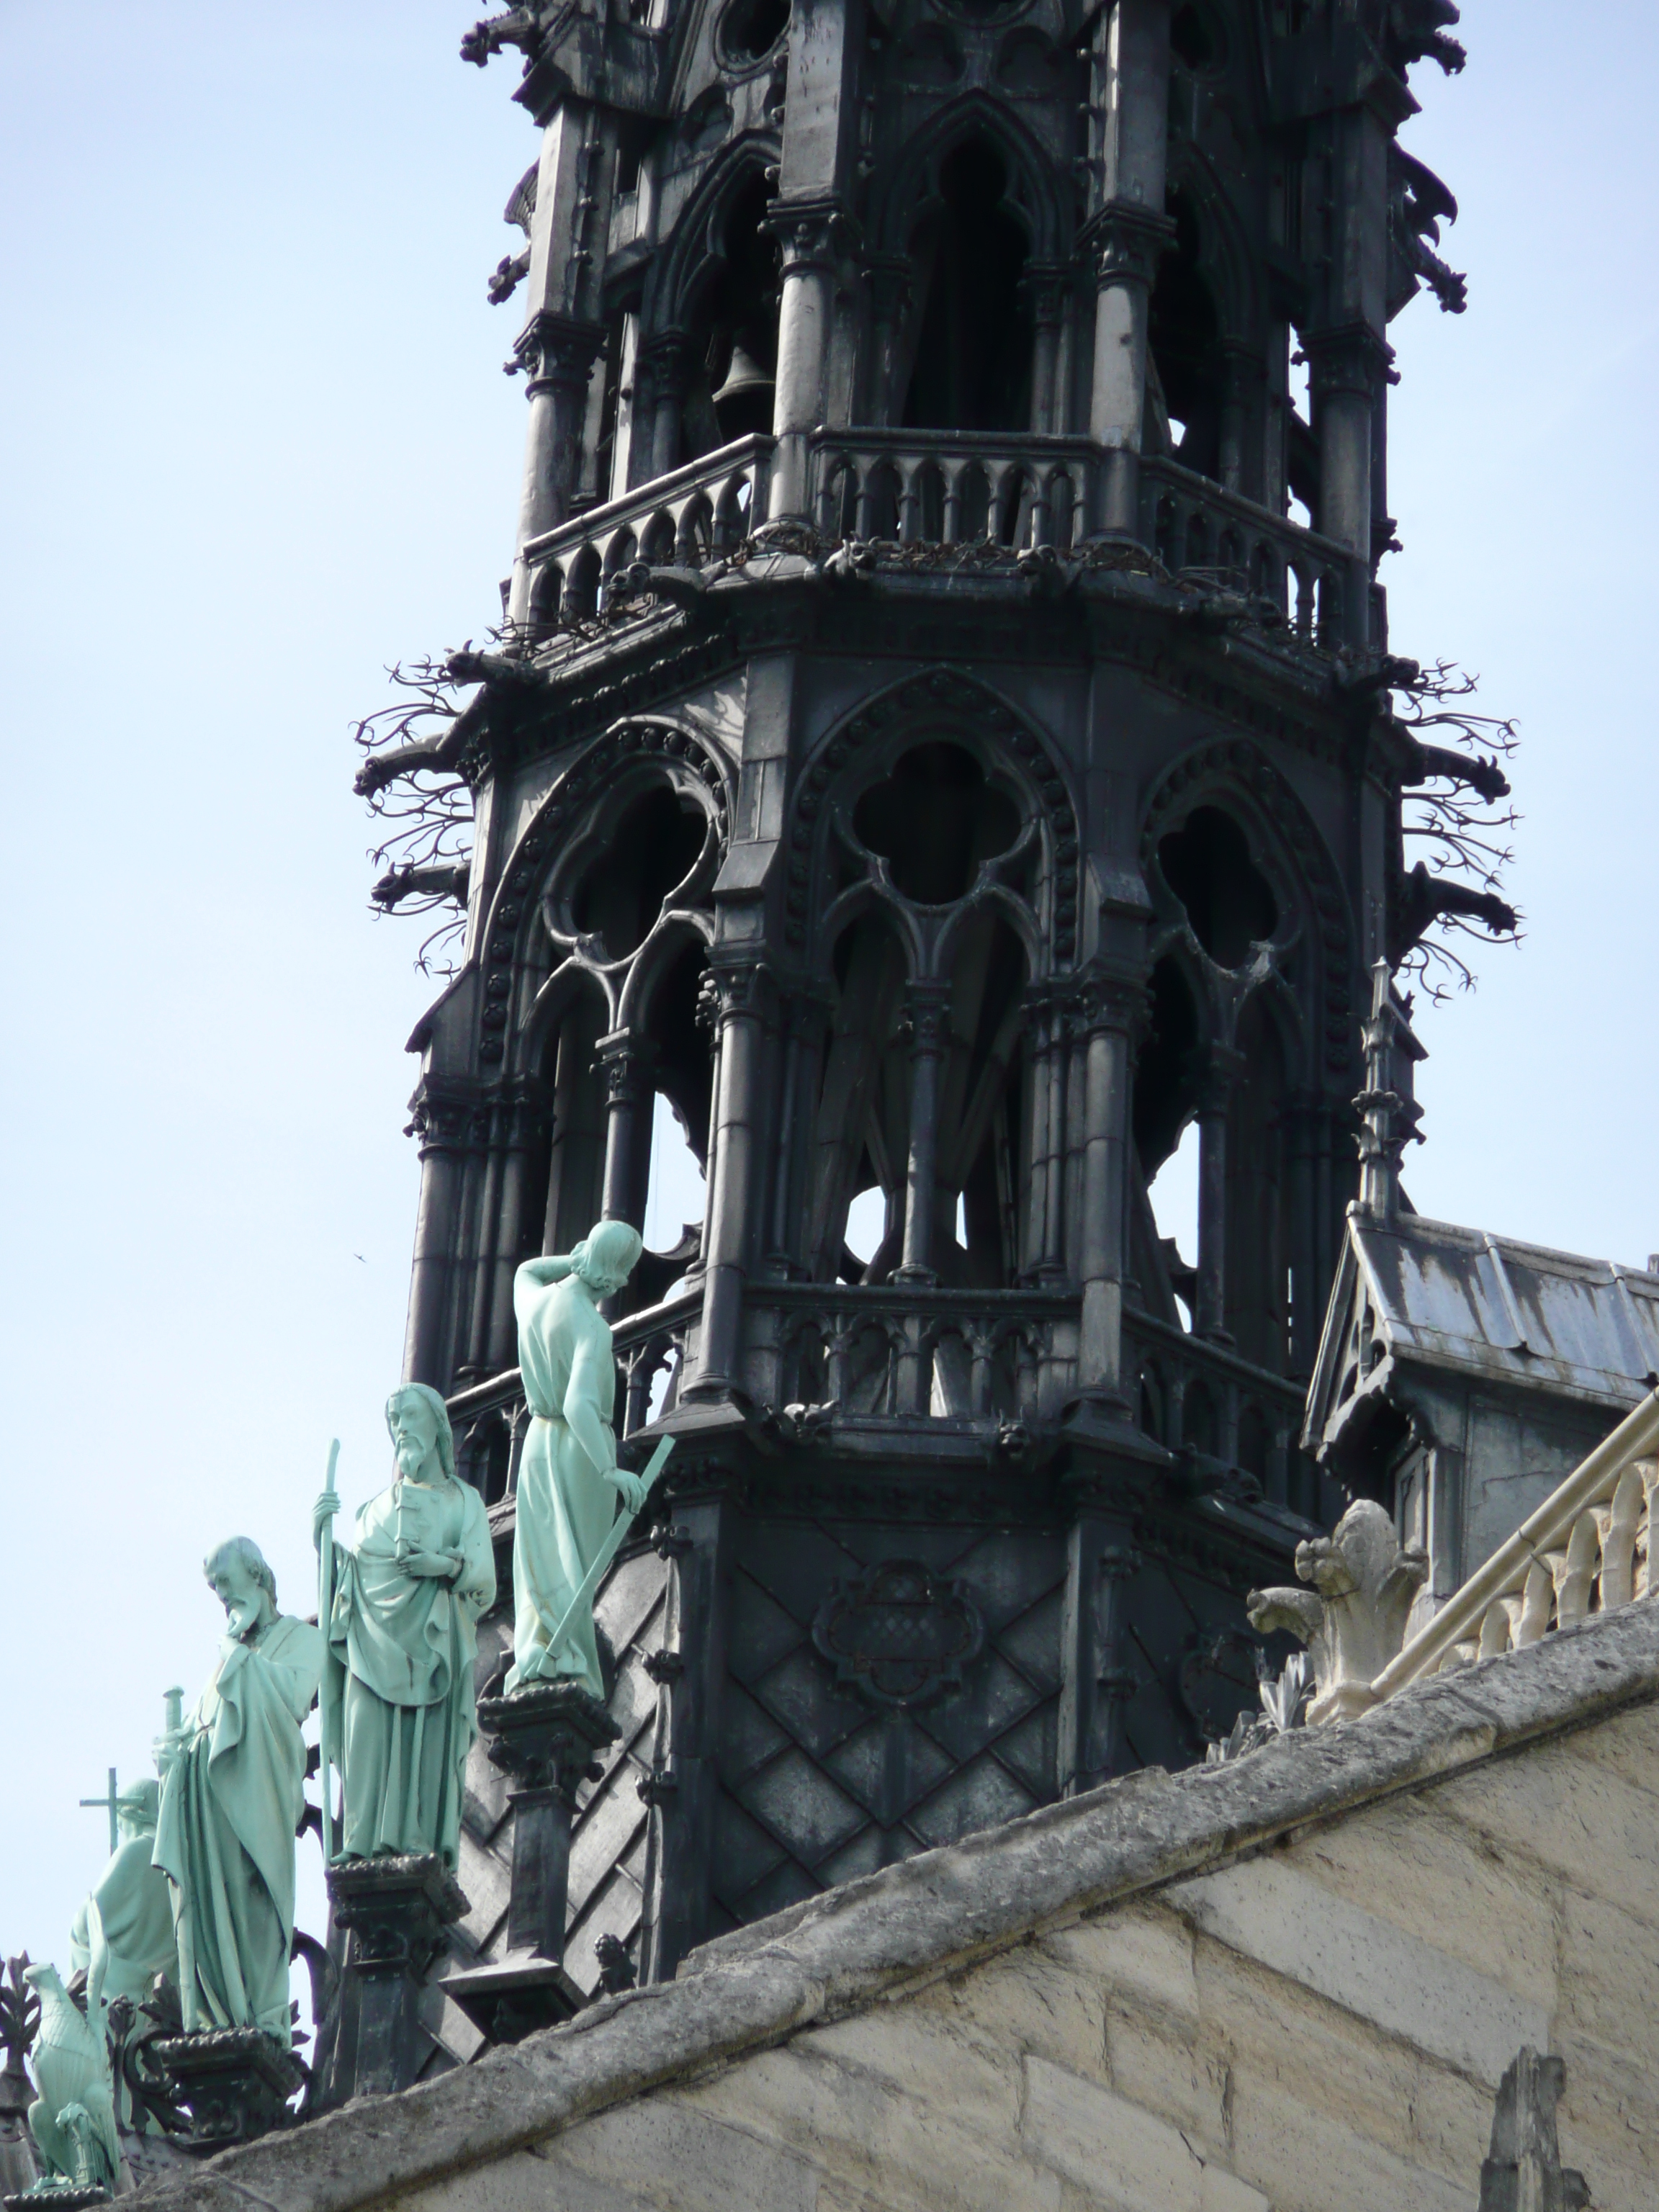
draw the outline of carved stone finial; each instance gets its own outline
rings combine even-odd
[[[1590,2192],[1583,2173],[1561,2166],[1555,2112],[1565,2086],[1565,2063],[1559,2057],[1545,2057],[1524,2045],[1504,2075],[1496,2100],[1488,2158],[1482,2164],[1479,2212],[1521,2212],[1521,2208],[1536,2208],[1536,2212],[1577,2212],[1589,2204]]]
[[[1429,1571],[1429,1562],[1421,1550],[1401,1547],[1392,1518],[1374,1501],[1360,1500],[1348,1509],[1332,1536],[1298,1544],[1295,1570],[1310,1590],[1278,1588],[1250,1593],[1249,1620],[1260,1633],[1285,1628],[1307,1645],[1314,1665],[1318,1691],[1306,1717],[1312,1726],[1364,1712],[1374,1702],[1370,1685],[1401,1649],[1411,1607]]]

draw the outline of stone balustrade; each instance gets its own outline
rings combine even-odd
[[[870,428],[817,432],[811,441],[809,484],[811,521],[826,541],[873,541],[909,547],[1076,548],[1094,532],[1104,454],[1087,437]],[[514,615],[535,636],[599,616],[618,578],[635,565],[698,570],[730,554],[766,520],[775,440],[755,433],[574,517],[525,544],[514,592]],[[1345,641],[1345,609],[1356,604],[1352,558],[1340,545],[1162,457],[1144,457],[1139,464],[1139,539],[1172,575],[1200,576],[1276,607],[1304,641],[1331,647]]]
[[[1088,439],[1015,433],[859,429],[818,433],[812,442],[812,517],[821,534],[830,539],[877,540],[919,546],[988,543],[1013,549],[1048,545],[1065,550],[1088,536],[1099,451]]]
[[[1075,1387],[1080,1299],[1067,1291],[952,1289],[897,1283],[872,1286],[757,1281],[750,1286],[745,1306],[745,1389],[757,1405],[812,1408],[842,1420],[1013,1421],[1056,1418]],[[1271,1502],[1295,1504],[1288,1474],[1304,1407],[1300,1389],[1183,1331],[1132,1309],[1124,1316],[1124,1386],[1142,1429],[1170,1450],[1253,1474]],[[618,1433],[627,1437],[671,1407],[694,1350],[703,1293],[695,1287],[616,1322],[612,1332],[618,1370]],[[526,1418],[520,1370],[515,1367],[449,1398],[461,1472],[494,1504],[512,1494]]]
[[[732,551],[765,520],[774,440],[755,433],[586,511],[526,544],[520,556],[523,575],[514,592],[514,612],[536,634],[593,617],[601,611],[614,579],[634,564],[696,569]]]
[[[1371,1683],[1370,1703],[1382,1702],[1410,1681],[1538,1642],[1550,1632],[1659,1590],[1651,1548],[1656,1493],[1659,1488],[1659,1389],[1641,1402],[1382,1668]]]
[[[1269,1502],[1304,1510],[1295,1448],[1306,1408],[1302,1387],[1270,1374],[1219,1346],[1132,1308],[1123,1314],[1124,1386],[1141,1429],[1176,1455],[1187,1450],[1255,1476]]]
[[[1139,538],[1171,574],[1208,574],[1226,589],[1273,603],[1305,642],[1332,646],[1352,641],[1344,636],[1353,560],[1343,547],[1163,457],[1146,457],[1139,471]]]

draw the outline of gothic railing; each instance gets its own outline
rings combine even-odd
[[[1123,1314],[1124,1384],[1139,1426],[1155,1440],[1177,1454],[1188,1448],[1206,1458],[1243,1469],[1260,1480],[1267,1500],[1279,1505],[1295,1505],[1291,1470],[1306,1404],[1302,1386],[1272,1375],[1220,1347],[1133,1308]]]
[[[1080,1299],[1066,1291],[754,1283],[746,1298],[745,1387],[759,1406],[831,1407],[841,1420],[1008,1420],[1054,1418],[1075,1387]],[[1138,1422],[1155,1442],[1253,1474],[1271,1501],[1287,1504],[1288,1468],[1304,1411],[1302,1389],[1178,1328],[1132,1310],[1124,1315],[1124,1385]],[[673,1407],[702,1299],[693,1288],[614,1324],[620,1433],[625,1437]],[[493,1504],[513,1494],[526,1419],[520,1370],[515,1367],[450,1397],[460,1470]]]
[[[756,1285],[748,1298],[748,1360],[750,1380],[765,1402],[835,1407],[841,1419],[902,1419],[921,1416],[970,1419],[1030,1418],[1054,1408],[1075,1364],[1078,1299],[1066,1294],[1019,1291],[957,1291],[898,1285],[865,1288],[841,1285]]]
[[[526,573],[526,619],[538,629],[589,618],[599,611],[613,578],[635,562],[696,568],[732,550],[765,518],[774,440],[755,433],[582,514],[525,544],[521,556]]]
[[[808,496],[811,520],[826,538],[884,541],[908,546],[1073,547],[1091,533],[1106,455],[1087,437],[868,428],[817,432],[811,440]],[[591,618],[602,611],[614,578],[634,564],[699,568],[732,551],[766,519],[775,440],[755,433],[587,511],[526,544],[516,604],[533,629]],[[1227,587],[1273,603],[1306,641],[1337,644],[1356,596],[1353,559],[1340,545],[1160,456],[1140,459],[1139,537],[1172,574],[1204,574]]]
[[[1139,471],[1139,538],[1171,573],[1203,572],[1230,589],[1271,601],[1306,641],[1333,645],[1341,642],[1353,561],[1343,547],[1163,457],[1143,457]]]
[[[1381,1702],[1409,1682],[1445,1669],[1536,1643],[1553,1629],[1659,1591],[1659,1564],[1653,1556],[1656,1496],[1659,1489],[1659,1396],[1658,1389],[1642,1401],[1404,1646],[1370,1686],[1372,1701]]]
[[[1088,438],[1012,434],[861,428],[817,433],[811,446],[811,499],[813,521],[825,538],[889,540],[907,546],[988,543],[1016,549],[1047,545],[1065,549],[1088,535],[1100,451]]]

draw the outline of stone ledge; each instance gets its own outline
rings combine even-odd
[[[1643,1601],[1454,1675],[1415,1685],[1364,1718],[1283,1738],[1244,1759],[1170,1776],[1153,1769],[875,1874],[702,1948],[675,1982],[604,1999],[572,2021],[394,2098],[366,2100],[294,2132],[223,2154],[189,2177],[146,2185],[138,2197],[156,2212],[353,2212],[494,2160],[669,2081],[706,2070],[872,2001],[1263,1845],[1285,1832],[1414,1788],[1659,1696],[1659,1606]]]

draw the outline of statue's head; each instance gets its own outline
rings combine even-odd
[[[204,1577],[226,1608],[229,1632],[240,1636],[276,1617],[276,1593],[274,1574],[254,1540],[236,1535],[222,1543],[204,1562]]]
[[[159,1820],[160,1783],[153,1778],[145,1778],[123,1790],[117,1802],[118,1833],[123,1842],[155,1834]]]
[[[571,1268],[597,1296],[605,1297],[621,1289],[629,1279],[643,1250],[643,1238],[629,1224],[620,1220],[605,1220],[596,1225],[570,1254]]]
[[[392,1391],[386,1403],[386,1416],[399,1475],[410,1480],[430,1481],[453,1477],[455,1459],[453,1433],[445,1402],[440,1394],[428,1385],[410,1382]]]

